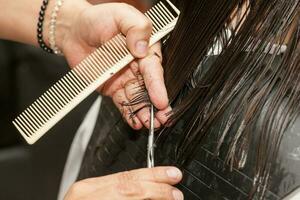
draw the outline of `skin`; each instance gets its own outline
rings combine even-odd
[[[132,120],[129,115],[130,111],[128,106],[122,106],[132,98],[132,91],[127,87],[137,84],[138,80],[136,74],[137,70],[145,80],[145,84],[152,102],[158,110],[155,120],[155,127],[158,128],[167,121],[167,113],[171,110],[166,89],[164,84],[163,71],[161,64],[161,54],[160,43],[148,49],[148,43],[152,28],[151,23],[142,13],[132,6],[124,3],[110,3],[96,4],[100,1],[90,3],[84,0],[65,0],[59,12],[56,28],[56,41],[57,45],[62,51],[71,68],[75,66],[96,48],[121,31],[125,36],[128,48],[137,59],[97,90],[102,94],[111,97],[125,119],[132,128],[137,130],[143,127],[149,128],[149,120],[150,114],[147,108],[140,110]],[[37,1],[33,1],[24,6],[21,0],[10,1],[0,0],[0,5],[6,6],[0,14],[0,25],[1,27],[0,38],[11,40],[34,45],[37,45],[36,34],[37,13],[39,12],[41,2]],[[44,40],[48,45],[48,32],[49,20],[55,1],[50,1],[45,14],[44,29]],[[141,107],[143,105],[137,105],[133,110]],[[14,14],[16,9],[19,15]]]
[[[128,4],[116,3],[109,3],[96,5],[92,6],[86,2],[81,2],[84,4],[81,5],[77,15],[69,14],[70,10],[61,10],[65,17],[72,16],[70,20],[74,23],[60,25],[61,29],[63,29],[60,43],[61,47],[71,66],[75,66],[80,61],[90,53],[98,46],[111,38],[119,32],[122,32],[126,37],[127,46],[133,55],[138,59],[125,68],[102,86],[98,90],[104,95],[110,96],[130,126],[135,129],[140,129],[144,126],[149,128],[149,109],[145,108],[138,112],[132,121],[130,117],[130,108],[122,105],[128,103],[133,97],[131,90],[127,87],[138,84],[138,78],[135,73],[140,72],[143,77],[151,99],[155,106],[159,111],[156,116],[155,123],[156,129],[167,121],[166,113],[170,111],[167,93],[164,83],[163,72],[161,64],[161,55],[160,44],[156,44],[148,50],[148,43],[152,28],[150,21],[140,12]],[[67,1],[62,9],[71,7],[72,1]],[[135,110],[143,105],[138,105],[132,109]],[[73,49],[77,49],[77,53],[74,53]]]
[[[126,42],[129,49],[137,59],[98,89],[103,94],[111,97],[131,127],[138,130],[144,126],[149,128],[149,118],[150,114],[148,109],[141,109],[134,118],[135,124],[129,117],[129,109],[121,104],[129,101],[133,95],[133,91],[139,80],[137,73],[141,74],[143,78],[151,100],[158,110],[155,121],[155,126],[159,127],[167,121],[166,113],[170,111],[169,103],[166,89],[164,84],[163,71],[161,64],[161,53],[160,44],[157,44],[149,49],[148,44],[152,27],[150,22],[143,14],[133,7],[123,3],[114,3],[96,4],[100,2],[93,0],[93,5],[84,0],[64,0],[64,3],[60,10],[57,21],[56,32],[56,44],[62,51],[71,68],[75,66],[96,48],[111,38],[117,33],[122,32],[126,37]],[[182,176],[181,172],[177,169],[172,167],[159,167],[151,169],[143,169],[115,174],[108,176],[88,179],[77,182],[70,189],[64,200],[105,199],[113,200],[142,199],[165,200],[179,200],[183,199],[182,193],[172,185],[176,184],[181,180]],[[21,0],[5,1],[7,0],[0,0],[0,4],[2,9],[0,13],[0,38],[20,42],[37,46],[36,33],[36,27],[39,10],[41,5],[41,1],[32,0],[25,2]],[[45,42],[49,45],[48,40],[48,28],[51,10],[53,10],[55,0],[50,0],[45,16],[43,33]],[[133,109],[138,108],[143,105],[136,105]]]
[[[141,169],[125,172],[115,174],[107,176],[96,178],[87,179],[76,183],[72,186],[66,195],[64,200],[99,200],[97,199],[106,200],[151,200],[183,200],[183,194],[176,188],[171,185],[177,184],[181,180],[182,176],[181,172],[177,168],[169,167],[157,167],[150,169]]]

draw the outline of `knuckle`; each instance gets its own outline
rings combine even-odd
[[[133,173],[131,172],[122,172],[124,173],[120,173],[117,177],[118,180],[116,186],[116,190],[118,191],[119,195],[127,197],[140,196],[144,193],[143,188],[141,185],[141,183],[135,179]]]
[[[149,32],[152,30],[152,24],[151,22],[147,17],[143,16],[143,18],[142,18],[137,22],[136,27],[138,28],[146,31]]]
[[[162,82],[162,79],[161,78],[156,76],[157,75],[153,75],[150,74],[146,76],[148,77],[146,82],[145,83],[145,84],[148,89],[149,87],[151,91],[152,90],[155,89],[152,87],[154,87],[158,84],[160,84],[161,87],[165,87],[164,86]],[[160,96],[156,98],[161,98],[161,96]]]
[[[126,183],[130,181],[132,181],[132,173],[128,171],[120,173],[117,175],[117,182],[120,183]]]
[[[148,169],[150,170],[150,173],[151,179],[155,182],[159,180],[158,176],[159,177],[157,170],[153,168]]]
[[[123,196],[130,197],[134,197],[132,196],[138,197],[143,196],[144,192],[145,193],[139,182],[133,182],[129,184],[128,183],[125,185],[120,185],[118,188],[119,193]]]
[[[148,66],[151,65],[151,59],[150,61],[149,57],[147,57],[140,60],[140,68],[143,69]]]
[[[139,68],[142,74],[143,74],[148,71],[147,68],[152,69],[153,65],[155,68],[157,65],[156,61],[153,60],[151,56],[148,56],[140,60],[140,63]]]
[[[152,68],[153,65],[155,68],[156,70],[156,68],[160,70],[162,70],[161,61],[159,57],[153,54],[149,54],[148,56],[142,59],[141,58],[140,64],[141,68],[150,67]]]
[[[134,91],[136,88],[137,83],[138,83],[136,78],[133,78],[124,83],[124,85],[125,89],[129,91],[130,92]]]
[[[159,187],[159,192],[163,197],[165,199],[169,200],[173,200],[172,190],[173,190],[171,186],[167,185],[162,185],[164,186]]]

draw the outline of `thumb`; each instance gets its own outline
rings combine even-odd
[[[150,20],[139,11],[135,8],[127,4],[121,3],[117,3],[117,6],[114,6],[114,18],[120,30],[126,37],[126,42],[129,49],[133,55],[138,58],[142,58],[146,56],[149,48],[149,40],[151,35],[152,29],[152,25]]]

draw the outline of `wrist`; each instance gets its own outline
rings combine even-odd
[[[89,3],[84,0],[63,0],[63,2],[57,14],[55,26],[55,38],[52,38],[55,40],[56,46],[57,48],[63,52],[65,48],[64,44],[65,38],[70,37],[71,31],[72,33],[72,28],[75,24],[74,19],[76,19],[79,14],[88,7],[91,6]],[[49,8],[47,12],[46,13],[46,22],[44,30],[45,43],[49,46],[50,46],[49,36],[54,34],[50,34],[51,13],[52,14],[56,4],[56,0],[52,0],[49,4]]]

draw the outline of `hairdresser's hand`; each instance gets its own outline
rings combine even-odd
[[[103,86],[98,90],[103,94],[111,97],[131,127],[135,129],[140,129],[144,126],[149,127],[149,108],[142,108],[143,104],[136,105],[131,107],[124,105],[132,99],[137,86],[139,86],[139,73],[144,78],[145,84],[148,90],[150,98],[158,110],[155,121],[155,127],[158,127],[167,121],[167,117],[166,113],[170,111],[167,93],[164,83],[163,72],[161,64],[161,55],[160,44],[156,44],[149,50],[148,44],[152,28],[151,22],[140,12],[133,7],[123,3],[106,3],[93,6],[84,0],[66,0],[61,11],[61,21],[57,26],[57,34],[62,33],[56,37],[58,45],[63,51],[70,65],[74,66],[91,53],[94,49],[113,37],[117,33],[122,32],[126,37],[127,46],[133,55],[138,59],[127,67],[117,74]],[[130,117],[130,112],[139,110],[133,118]]]
[[[96,178],[87,179],[76,183],[70,188],[64,200],[112,200],[144,200],[148,199],[155,200],[183,200],[183,194],[179,190],[172,186],[176,184],[181,180],[182,176],[181,172],[177,168],[169,167],[158,167],[150,169],[142,169],[126,172],[124,172],[107,176]]]

